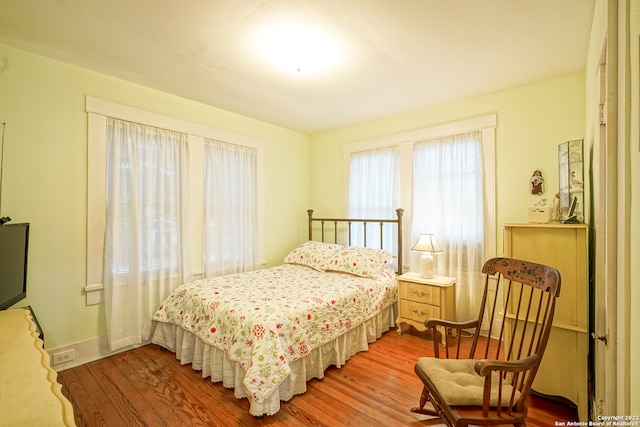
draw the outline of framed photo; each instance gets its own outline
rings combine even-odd
[[[558,152],[559,178],[559,210],[561,222],[583,222],[584,218],[584,178],[583,155],[583,139],[565,142],[559,145]]]

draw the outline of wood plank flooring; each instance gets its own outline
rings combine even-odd
[[[323,379],[309,381],[307,393],[293,397],[289,402],[282,402],[280,411],[275,415],[256,418],[248,414],[249,404],[246,399],[236,399],[232,391],[201,377],[200,373],[192,370],[191,365],[181,366],[174,354],[156,345],[149,345],[60,372],[57,379],[63,386],[63,392],[73,404],[77,426],[272,426],[417,426],[433,425],[426,416],[411,413],[410,408],[417,405],[422,387],[412,369],[418,357],[432,355],[431,343],[419,336],[407,334],[400,336],[393,329],[370,346],[369,350],[355,355],[341,369],[329,368]],[[530,397],[528,426],[541,427],[553,426],[556,421],[578,421],[575,409],[538,398]]]

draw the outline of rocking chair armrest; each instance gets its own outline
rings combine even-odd
[[[432,318],[425,320],[424,324],[426,328],[431,329],[437,326],[440,326],[454,328],[459,330],[464,329],[469,329],[474,328],[479,324],[477,319],[466,321],[450,321],[436,318]]]
[[[513,361],[505,361],[486,359],[480,360],[473,365],[476,372],[481,376],[486,376],[490,374],[490,372],[495,371],[519,372],[528,370],[534,367],[540,357],[536,354]]]

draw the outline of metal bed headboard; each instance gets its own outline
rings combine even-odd
[[[398,274],[402,274],[403,251],[402,238],[402,220],[404,209],[396,209],[397,219],[363,219],[341,218],[313,218],[313,209],[308,209],[308,230],[309,240],[313,240],[313,223],[320,223],[321,227],[321,240],[325,242],[325,223],[333,223],[333,228],[334,238],[333,242],[338,244],[338,232],[339,230],[338,223],[342,223],[346,224],[347,234],[347,244],[351,246],[351,226],[355,223],[363,225],[363,238],[365,247],[367,242],[367,224],[379,224],[380,229],[379,236],[380,237],[379,248],[383,247],[383,226],[388,223],[397,224],[397,257],[398,265],[397,270]]]

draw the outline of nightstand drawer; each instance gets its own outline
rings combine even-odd
[[[419,322],[423,322],[429,318],[440,318],[440,307],[408,300],[401,301],[403,306],[403,310],[402,316]]]
[[[438,306],[440,306],[440,288],[422,284],[410,282],[404,282],[405,286],[400,287],[404,294],[399,297],[413,301]]]

